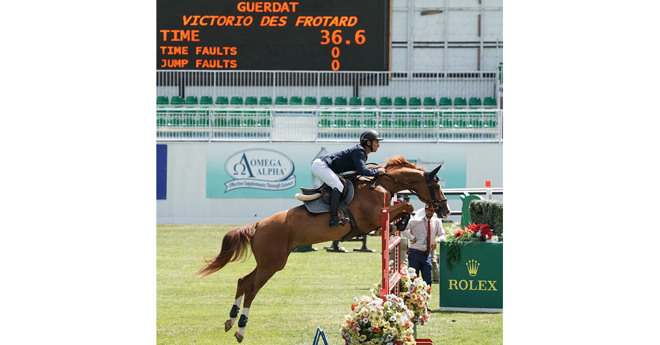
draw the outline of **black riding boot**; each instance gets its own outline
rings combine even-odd
[[[329,226],[331,228],[338,226],[342,226],[350,220],[348,218],[340,219],[338,215],[338,209],[341,193],[337,188],[333,188],[330,205],[331,207],[331,220]]]

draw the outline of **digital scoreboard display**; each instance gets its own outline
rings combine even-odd
[[[390,0],[303,0],[288,2],[252,2],[229,0],[157,0],[157,70],[284,70],[331,71],[384,71],[389,69],[390,36]]]

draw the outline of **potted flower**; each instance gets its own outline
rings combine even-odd
[[[408,308],[413,314],[413,325],[423,325],[427,323],[430,317],[428,306],[431,299],[431,286],[427,285],[425,281],[421,277],[417,276],[415,269],[401,264],[400,271],[401,276],[399,293],[399,297],[403,298],[404,302]]]
[[[341,333],[346,345],[388,344],[397,345],[412,345],[416,343],[413,336],[412,325],[413,314],[407,308],[402,298],[389,293],[384,300],[378,297],[370,296],[363,296],[359,298],[355,298],[351,307],[352,311],[346,318],[341,328]]]
[[[494,236],[489,224],[478,224],[472,223],[464,228],[448,233],[446,240],[448,248],[447,255],[447,266],[450,270],[452,266],[460,261],[460,247],[469,243],[494,242],[498,239]]]

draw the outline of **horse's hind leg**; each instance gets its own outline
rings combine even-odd
[[[248,319],[249,310],[252,302],[258,292],[272,276],[276,273],[278,269],[265,269],[257,266],[256,275],[253,279],[252,284],[247,286],[245,293],[245,300],[240,318],[238,324],[239,328],[235,335],[236,338],[239,343],[243,341],[245,329]]]
[[[234,303],[230,312],[230,317],[225,323],[225,331],[229,331],[233,326],[238,315],[241,305],[241,303],[247,287],[252,285],[256,274],[257,268],[255,268],[252,272],[247,275],[243,277],[238,279],[236,294]]]

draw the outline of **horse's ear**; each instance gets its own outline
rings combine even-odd
[[[435,168],[435,169],[430,172],[430,176],[434,176],[438,173],[439,169],[443,166],[441,165],[439,165],[439,166]]]

